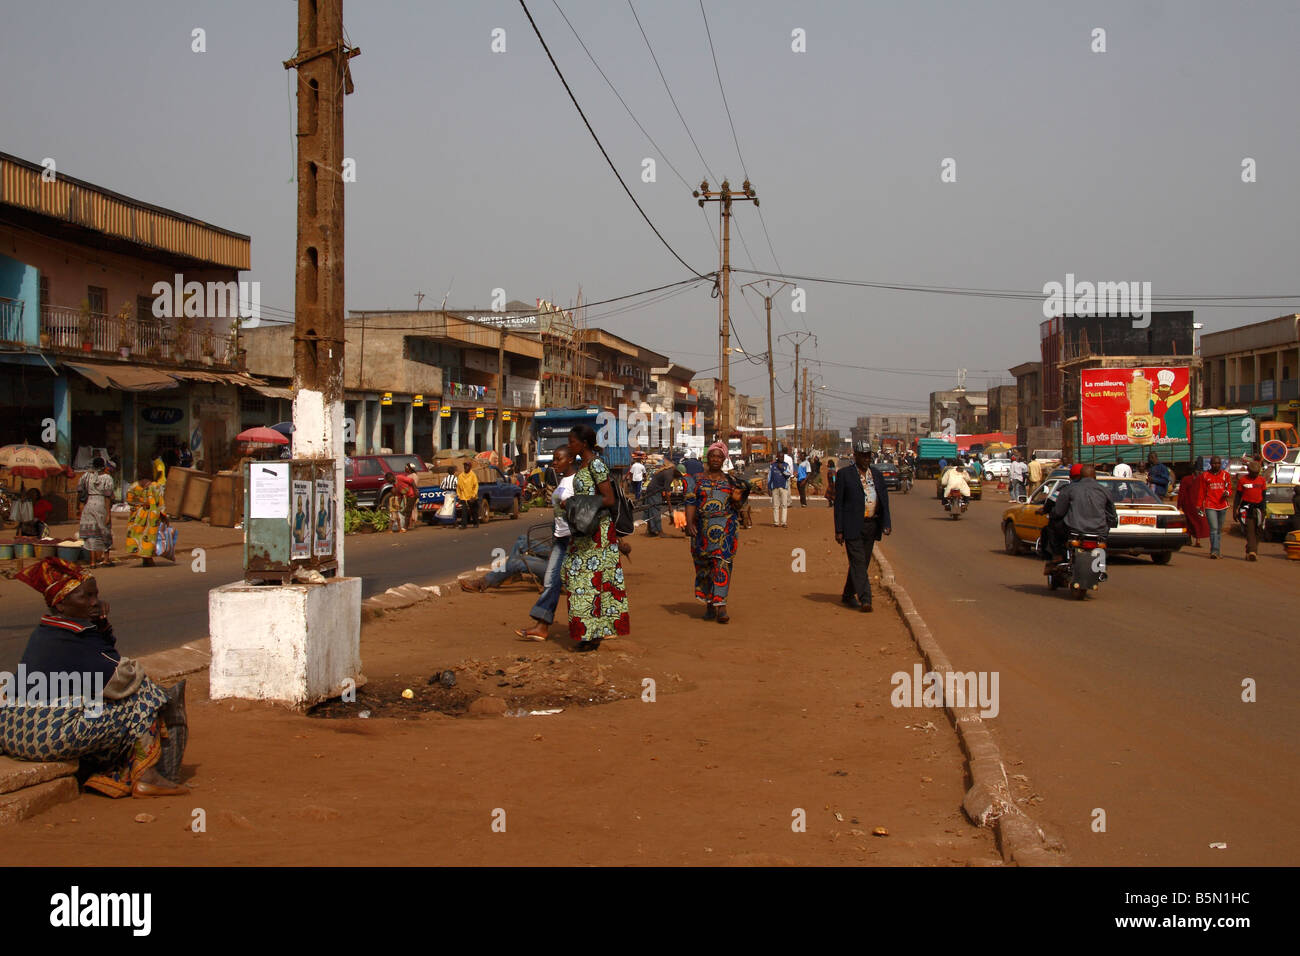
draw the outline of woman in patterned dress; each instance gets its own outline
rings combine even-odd
[[[87,497],[80,514],[79,535],[90,554],[90,567],[101,565],[110,566],[114,564],[109,557],[112,541],[110,502],[114,491],[113,478],[107,471],[104,459],[96,456],[92,462],[92,468],[81,476],[78,489],[84,488]]]
[[[570,636],[579,642],[578,651],[594,651],[604,638],[619,635],[626,636],[630,631],[627,594],[620,559],[619,542],[610,511],[602,513],[598,528],[593,535],[580,535],[574,529],[563,567],[563,580],[568,599]],[[612,509],[616,502],[608,467],[599,457],[595,430],[589,425],[579,425],[570,430],[568,450],[576,465],[573,495],[600,495],[606,509]]]
[[[720,441],[714,443],[707,452],[707,471],[695,477],[686,495],[686,528],[695,568],[695,597],[707,606],[703,617],[724,624],[730,622],[726,608],[734,555],[738,547],[738,530],[740,513],[748,493],[747,482],[721,471],[727,455],[727,447]]]
[[[126,501],[133,509],[127,533],[126,552],[143,557],[142,566],[153,567],[156,541],[159,528],[165,517],[164,508],[165,481],[154,480],[154,469],[149,462],[139,464],[137,481],[127,490]]]

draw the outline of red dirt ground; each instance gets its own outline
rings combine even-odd
[[[270,704],[206,700],[207,674],[191,677],[187,798],[112,801],[91,794],[0,832],[7,860],[31,864],[493,865],[684,864],[968,865],[999,862],[991,832],[972,827],[961,814],[965,767],[953,731],[940,712],[892,708],[890,675],[918,661],[910,636],[879,587],[874,614],[853,613],[838,603],[846,560],[833,540],[824,506],[792,511],[788,530],[765,527],[761,508],[736,560],[729,625],[705,622],[693,597],[691,563],[683,539],[635,537],[627,570],[633,633],[588,654],[573,654],[557,625],[548,644],[519,643],[511,630],[524,624],[536,591],[519,583],[485,595],[460,593],[388,614],[363,625],[362,654],[368,681],[355,704],[326,706],[334,714],[371,710],[371,718],[303,716]],[[564,708],[553,716],[450,716],[473,709]],[[448,668],[457,674],[453,689],[428,680]],[[791,570],[795,547],[806,548],[807,571]],[[806,812],[806,833],[792,832],[795,809]],[[641,700],[645,677],[656,682],[654,703]],[[206,819],[205,833],[190,829],[198,809]]]

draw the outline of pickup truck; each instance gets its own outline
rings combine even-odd
[[[498,466],[477,462],[473,469],[479,480],[478,506],[480,523],[489,521],[493,512],[508,514],[512,520],[519,518],[521,489],[507,478]],[[421,519],[426,523],[454,524],[456,520],[454,509],[445,508],[447,493],[441,487],[431,486],[419,488],[418,508]]]

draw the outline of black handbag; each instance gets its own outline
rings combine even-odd
[[[573,534],[587,536],[592,535],[598,530],[603,514],[606,510],[603,499],[600,495],[573,495],[564,502],[565,518]]]

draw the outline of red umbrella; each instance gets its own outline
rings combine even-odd
[[[64,470],[55,457],[46,449],[25,444],[17,444],[0,447],[0,467],[7,468],[14,476],[37,479],[58,474]]]
[[[271,428],[259,426],[252,428],[240,433],[236,436],[236,441],[251,442],[284,445],[289,444],[289,438],[278,431]]]

